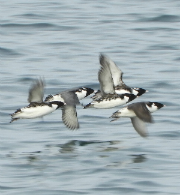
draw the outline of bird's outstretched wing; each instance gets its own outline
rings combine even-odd
[[[144,122],[140,119],[138,117],[135,117],[131,118],[131,121],[134,128],[140,136],[145,137],[149,136],[148,135],[148,132],[145,125],[145,122]]]
[[[62,119],[64,124],[70,129],[75,130],[73,129],[78,129],[79,127],[79,125],[77,115],[76,108],[75,106],[65,105],[64,107],[63,105],[62,112]]]
[[[107,56],[103,54],[100,54],[100,62],[101,66],[106,66],[104,65],[108,66],[112,76],[114,86],[116,87],[117,86],[123,86],[124,84],[123,80],[122,82],[122,77],[123,73],[115,63]]]
[[[100,61],[101,67],[98,73],[98,79],[100,84],[101,90],[102,95],[109,94],[113,94],[115,93],[113,81],[111,72],[110,71],[108,64],[104,62],[104,58],[101,54],[99,60]]]
[[[29,91],[28,102],[30,103],[35,102],[39,103],[43,102],[44,90],[45,83],[44,82],[42,79],[38,79],[36,80],[35,80],[31,87]]]

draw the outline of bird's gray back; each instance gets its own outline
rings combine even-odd
[[[151,114],[148,109],[147,110],[146,103],[144,102],[137,102],[139,103],[134,103],[129,105],[128,108],[129,109],[134,111],[137,117],[141,119],[143,121],[147,122],[152,123],[153,121]]]
[[[72,105],[72,106],[76,105],[80,103],[76,94],[72,91],[65,91],[61,93],[61,95],[67,105]]]

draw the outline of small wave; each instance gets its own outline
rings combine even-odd
[[[180,134],[178,128],[177,130],[173,130],[172,132],[172,130],[168,132],[162,132],[157,134],[158,137],[164,137],[169,139],[176,138],[180,137]]]
[[[85,86],[95,89],[99,89],[100,87],[99,88],[99,83],[91,83],[93,84],[89,84]]]
[[[180,61],[180,57],[178,57],[174,60],[176,61]]]
[[[17,16],[21,17],[25,18],[23,17],[28,18],[36,19],[40,18],[44,18],[44,16],[36,14],[28,13],[26,14],[19,15]]]
[[[97,187],[92,190],[96,191],[96,193],[99,192],[105,191],[106,193],[109,192],[108,194],[139,194],[142,192],[136,188],[128,187],[120,187],[122,186],[116,187],[110,187],[112,186],[111,182],[110,184],[104,184],[99,186],[101,187]],[[113,192],[118,192],[116,193],[111,193]]]
[[[136,185],[145,186],[143,187],[147,186],[150,187],[151,186],[155,187],[159,187],[160,184],[158,183],[146,180],[142,180],[144,181],[135,181],[134,184]]]
[[[19,189],[23,187],[18,187],[4,186],[0,185],[0,189],[3,190],[8,190]]]
[[[147,32],[158,31],[164,31],[168,32],[177,31],[180,29],[174,28],[169,28],[155,27],[149,27],[145,28],[137,28],[131,29],[135,31],[141,31],[146,32],[149,31]]]
[[[152,88],[156,89],[163,88],[167,89],[173,87],[174,85],[169,83],[168,81],[157,81],[153,83],[151,87]]]
[[[170,45],[166,45],[156,44],[158,45],[153,45],[148,48],[148,50],[177,50],[179,49],[175,46]]]
[[[65,42],[61,41],[63,42],[56,42],[48,43],[44,43],[44,45],[48,45],[57,46],[71,46],[74,44],[71,42]]]
[[[29,27],[33,28],[31,27],[38,28],[46,28],[53,27],[57,26],[52,24],[46,23],[42,23],[28,24],[19,24],[13,23],[10,23],[6,24],[2,24],[0,25],[3,29],[3,27],[6,28],[18,28]]]
[[[0,55],[1,57],[5,56],[3,57],[8,56],[15,56],[20,55],[20,54],[11,49],[7,49],[7,48],[0,47]]]
[[[17,82],[23,83],[26,82],[32,83],[30,82],[34,81],[34,75],[26,75],[26,77],[23,77],[19,79],[17,79]]]
[[[64,31],[75,30],[79,27],[67,26],[69,25],[65,26],[66,25],[62,26],[62,25],[60,26],[48,23],[41,23],[27,24],[23,24],[11,23],[7,23],[5,24],[1,24],[0,27],[3,28],[29,28],[34,29],[32,28],[37,29],[49,29],[57,31]]]
[[[158,16],[149,18],[145,18],[145,17],[140,19],[139,22],[179,22],[180,21],[180,17],[175,15],[162,15]]]

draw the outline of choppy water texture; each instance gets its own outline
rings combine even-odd
[[[0,50],[0,90],[1,94],[0,103],[0,174],[0,187],[1,195],[25,195],[33,194],[52,195],[66,194],[70,195],[79,194],[87,195],[94,194],[110,195],[121,194],[151,194],[155,195],[174,194],[179,194],[180,189],[179,185],[180,175],[179,167],[180,159],[180,114],[179,110],[180,56],[180,2],[175,0],[149,1],[120,1],[116,0],[110,1],[59,1],[55,0],[51,1],[42,0],[32,1],[16,0],[18,1],[2,1],[0,8],[0,35],[1,39]],[[124,82],[130,86],[144,88],[150,91],[135,101],[160,101],[168,106],[153,114],[155,123],[148,126],[150,136],[146,139],[141,138],[134,130],[129,119],[121,119],[111,124],[108,117],[119,108],[103,110],[88,109],[84,110],[80,105],[77,109],[81,128],[76,131],[70,131],[63,124],[61,118],[61,109],[41,119],[29,120],[19,120],[9,125],[10,118],[9,114],[21,107],[27,105],[27,98],[29,87],[33,79],[40,77],[44,77],[46,81],[46,95],[79,86],[86,86],[98,89],[99,87],[97,76],[99,65],[98,58],[100,51],[106,54],[114,60],[124,73]],[[84,104],[90,101],[89,97],[81,102]]]

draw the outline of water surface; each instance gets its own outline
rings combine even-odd
[[[145,194],[161,195],[168,194],[179,194],[179,183],[180,175],[179,168],[180,128],[179,116],[180,51],[180,16],[179,11],[180,5],[178,1],[163,0],[159,2],[155,1],[144,2],[140,0],[134,1],[87,1],[61,2],[56,0],[50,1],[34,1],[28,2],[21,0],[15,1],[5,1],[1,3],[0,34],[1,38],[0,53],[1,60],[0,67],[0,89],[1,93],[0,104],[0,114],[1,118],[0,125],[1,138],[0,145],[0,186],[1,194],[15,195],[33,194],[53,195],[66,194],[70,195],[81,194],[101,194],[106,195],[123,193],[136,195]],[[124,73],[124,82],[130,86],[146,88],[149,92],[134,101],[158,101],[167,105],[153,114],[155,123],[148,126],[149,136],[146,140],[142,138],[134,131],[129,119],[121,119],[111,124],[109,116],[120,108],[115,108],[103,110],[85,109],[81,106],[76,107],[81,128],[76,131],[70,131],[63,124],[61,118],[61,109],[41,119],[27,120],[20,120],[10,124],[10,114],[19,108],[27,105],[28,90],[33,80],[40,77],[44,77],[46,81],[46,88],[45,95],[57,93],[74,87],[85,86],[99,89],[97,74],[99,69],[98,57],[100,52],[107,54],[114,60]],[[88,98],[82,101],[84,105],[92,100]]]

